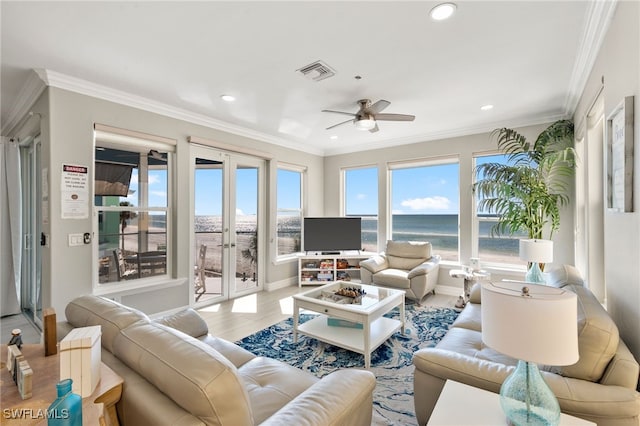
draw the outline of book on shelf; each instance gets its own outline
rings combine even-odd
[[[363,324],[347,320],[330,317],[327,318],[327,323],[329,326],[342,327],[359,329],[363,329]]]

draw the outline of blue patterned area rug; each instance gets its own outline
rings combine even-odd
[[[374,425],[415,425],[413,394],[413,371],[412,356],[415,351],[421,348],[434,346],[445,334],[460,312],[454,309],[419,306],[409,302],[406,305],[406,330],[404,335],[398,331],[372,354],[371,370],[376,376],[377,384],[374,393]],[[342,368],[364,368],[364,356],[299,334],[298,343],[294,345],[292,331],[294,321],[290,318],[242,339],[236,343],[256,355],[278,359],[320,377]],[[300,322],[304,322],[314,317],[309,314],[301,314]],[[399,314],[397,308],[386,315],[397,318]]]

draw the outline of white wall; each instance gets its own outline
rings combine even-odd
[[[606,118],[625,96],[634,95],[634,174],[633,195],[634,213],[612,213],[605,210],[605,272],[607,307],[618,327],[622,338],[630,348],[636,358],[640,361],[640,89],[640,2],[620,1],[617,6],[613,20],[603,43],[575,114],[575,122],[583,120],[597,92],[604,82],[603,91],[605,106],[603,110]]]
[[[43,251],[43,305],[54,307],[60,319],[64,318],[64,307],[74,297],[92,292],[92,266],[94,262],[91,245],[68,247],[68,233],[92,232],[92,219],[60,219],[60,184],[62,163],[88,166],[93,179],[93,124],[98,123],[170,138],[177,140],[176,200],[174,237],[177,244],[173,260],[178,284],[148,291],[136,290],[114,295],[123,302],[149,313],[161,312],[189,304],[187,281],[191,266],[189,241],[192,231],[189,226],[190,203],[188,186],[190,172],[188,136],[194,136],[270,153],[274,160],[268,168],[269,181],[275,184],[276,160],[307,167],[308,191],[312,194],[321,194],[323,189],[323,158],[318,156],[211,129],[168,117],[56,88],[48,88],[32,110],[43,113],[46,128],[43,134],[43,163],[49,166],[50,212],[50,223],[44,231],[51,234],[51,247]],[[265,266],[265,284],[288,280],[297,275],[297,262],[274,265],[269,252]],[[317,213],[323,210],[323,197],[309,197],[309,209]],[[267,212],[275,197],[274,187],[267,184]],[[268,237],[273,235],[270,229]]]

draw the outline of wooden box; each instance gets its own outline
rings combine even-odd
[[[84,398],[92,394],[100,378],[101,356],[101,326],[74,328],[60,343],[60,380],[70,378],[73,380],[72,391]]]

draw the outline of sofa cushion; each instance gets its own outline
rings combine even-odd
[[[397,242],[389,240],[385,251],[389,264],[390,268],[405,270],[409,270],[419,265],[431,257],[431,243],[427,242]]]
[[[67,321],[75,327],[82,327],[100,325],[102,333],[101,339],[101,343],[104,348],[113,353],[113,340],[119,333],[123,329],[138,321],[148,322],[149,318],[142,312],[105,298],[89,295],[85,295],[77,298],[68,303],[65,309],[65,314]]]
[[[273,359],[262,357],[256,357],[239,368],[238,372],[245,384],[251,402],[255,424],[260,424],[307,389],[316,383],[319,379],[302,370]]]
[[[200,341],[177,330],[157,323],[136,323],[122,331],[113,341],[114,354],[128,366],[142,376],[181,407],[209,425],[252,425],[253,421],[250,401],[236,367],[223,356],[211,347]]]
[[[460,313],[456,319],[450,327],[458,327],[476,331],[480,332],[482,331],[481,324],[481,304],[473,303],[468,303],[465,307]]]
[[[485,345],[482,340],[482,332],[458,327],[455,327],[450,329],[436,346],[437,349],[445,350],[469,357],[497,363],[505,365],[511,365],[516,366],[517,360],[503,354]]]
[[[410,289],[410,281],[408,277],[408,272],[404,270],[394,269],[385,269],[373,275],[373,283],[381,286],[388,287],[403,289]]]
[[[607,366],[615,354],[619,343],[619,333],[616,325],[602,306],[591,292],[580,284],[569,284],[563,287],[577,294],[578,306],[578,334],[579,360],[574,365],[557,367],[544,367],[545,370],[555,372],[564,376],[597,382],[601,379]]]
[[[208,326],[204,320],[196,311],[191,308],[188,308],[171,315],[167,315],[153,321],[175,329],[196,338],[199,338],[208,334]]]

